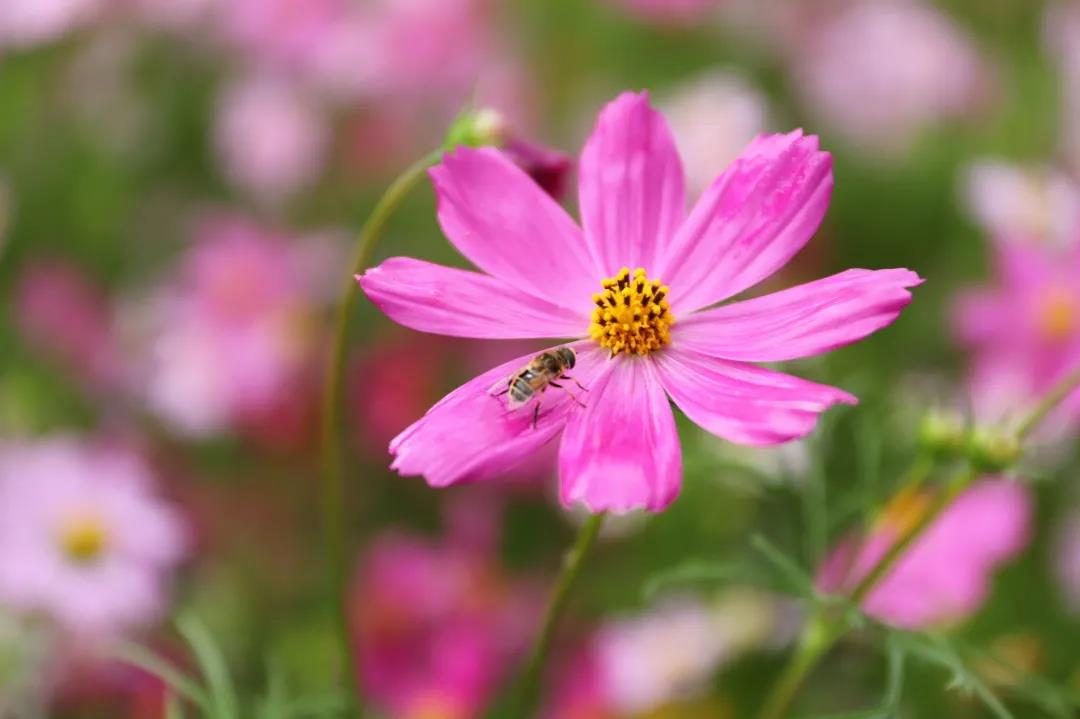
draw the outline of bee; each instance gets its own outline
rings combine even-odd
[[[565,373],[576,365],[576,355],[573,349],[566,346],[541,353],[508,379],[504,390],[491,395],[497,397],[508,393],[507,405],[511,411],[523,406],[533,399],[537,400],[533,413],[532,426],[536,426],[541,406],[539,396],[550,387],[562,389],[580,406],[585,406],[572,391],[560,384],[556,380],[572,380],[582,391],[589,391],[575,379]]]

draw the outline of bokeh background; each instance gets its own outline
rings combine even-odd
[[[0,717],[165,717],[168,691],[159,677],[115,658],[115,646],[130,642],[193,672],[198,663],[172,620],[204,626],[227,663],[246,716],[343,716],[341,638],[328,588],[318,483],[318,408],[334,308],[347,280],[347,260],[359,226],[394,175],[442,143],[452,119],[467,106],[497,110],[502,143],[571,208],[575,203],[573,162],[601,106],[624,89],[647,89],[673,127],[695,195],[758,133],[803,127],[834,155],[836,190],[818,236],[768,287],[778,288],[851,267],[911,267],[928,280],[897,323],[858,345],[794,364],[799,374],[857,393],[860,406],[832,411],[809,440],[769,450],[733,447],[680,420],[686,473],[681,498],[661,516],[627,516],[609,524],[556,643],[544,697],[548,717],[753,717],[800,627],[801,604],[773,587],[749,538],[758,535],[810,575],[861,518],[878,516],[925,438],[926,416],[989,423],[1017,415],[1080,353],[1080,4],[1016,0],[0,0]],[[346,401],[349,647],[362,659],[361,687],[376,716],[407,719],[480,717],[530,640],[545,592],[581,517],[557,507],[552,456],[538,457],[504,482],[442,490],[388,472],[387,442],[453,386],[529,346],[428,337],[395,326],[360,297],[350,336]],[[962,670],[910,659],[892,717],[993,717],[973,685],[999,693],[1015,717],[1073,716],[1080,691],[1080,515],[1075,412],[1057,413],[1017,472],[925,552],[928,569],[905,588],[933,606],[906,623],[969,649]],[[838,647],[800,698],[805,716],[877,707],[891,682],[887,653],[866,637]],[[435,225],[433,195],[425,182],[395,215],[377,253],[464,265]],[[964,562],[976,562],[962,606],[934,606],[934,582],[964,574]],[[963,550],[997,542],[1006,546],[985,563]]]

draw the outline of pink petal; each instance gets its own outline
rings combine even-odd
[[[612,370],[590,387],[586,409],[572,414],[567,425],[559,455],[560,499],[567,508],[581,501],[591,512],[609,511],[622,512],[640,508],[658,511],[670,504],[677,496],[681,482],[681,450],[672,412],[651,362],[647,359],[623,357],[611,362]]]
[[[650,107],[647,92],[622,94],[603,109],[581,156],[579,202],[586,237],[605,277],[614,275],[621,267],[655,269],[685,216],[684,172],[671,132],[663,116]]]
[[[656,354],[656,364],[663,387],[687,417],[706,430],[731,442],[748,445],[772,445],[805,436],[813,430],[819,415],[835,403],[856,404],[856,398],[841,390],[752,365],[715,358],[684,349],[668,350]]]
[[[764,362],[780,361],[818,354],[858,340],[891,323],[912,299],[907,288],[923,282],[917,274],[906,269],[872,270],[854,269],[768,295],[699,312],[674,326],[673,342],[701,353],[733,360]]]
[[[701,197],[661,262],[658,276],[672,288],[671,301],[676,317],[735,295],[773,274],[804,246],[818,228],[828,206],[833,183],[830,154],[818,150],[818,137],[804,136],[798,130],[786,135],[759,136]]]
[[[532,296],[501,280],[480,273],[447,267],[410,258],[391,258],[357,278],[368,298],[394,321],[416,330],[454,336],[495,339],[546,337],[572,337],[584,335],[589,324],[589,317]]]
[[[481,270],[536,297],[573,309],[591,307],[591,296],[597,289],[602,278],[590,257],[581,231],[565,211],[505,156],[493,148],[459,148],[444,156],[442,163],[430,171],[438,198],[438,218],[443,231],[459,251]]]
[[[531,403],[512,411],[508,410],[506,395],[497,396],[511,375],[524,366],[534,357],[534,353],[507,362],[475,378],[452,392],[435,405],[421,418],[392,441],[389,449],[394,458],[391,468],[406,476],[423,476],[431,486],[441,487],[464,481],[475,481],[493,478],[510,469],[549,441],[563,429],[569,417],[581,414],[578,407],[566,392],[551,388],[543,395],[541,412],[535,428],[532,423],[535,404]],[[590,343],[581,342],[569,345],[578,351],[577,364],[570,374],[588,388],[610,366],[604,353]],[[569,383],[565,385],[577,394],[585,394]]]

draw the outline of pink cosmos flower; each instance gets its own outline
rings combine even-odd
[[[291,238],[241,217],[223,217],[207,220],[199,231],[197,241],[185,259],[177,281],[145,309],[143,339],[150,344],[144,384],[147,400],[154,411],[180,431],[198,437],[236,427],[266,433],[268,424],[294,423],[298,400],[312,396],[304,391],[311,380],[319,346],[317,310],[329,285],[326,276],[335,265],[335,248],[330,237]]]
[[[970,213],[993,239],[1010,242],[1034,242],[1058,249],[1064,249],[1080,241],[1080,186],[1064,172],[1047,167],[1022,167],[995,160],[982,160],[971,164],[966,172],[964,196]]]
[[[56,438],[27,444],[8,444],[0,448],[0,603],[23,611],[46,614],[72,633],[94,635],[110,634],[157,619],[166,606],[166,579],[184,553],[185,535],[178,513],[154,494],[148,469],[129,452],[70,439]]]
[[[560,499],[567,506],[581,502],[592,511],[665,508],[677,495],[681,481],[681,451],[668,396],[700,426],[732,442],[760,445],[780,443],[809,433],[821,412],[837,402],[855,403],[851,394],[750,364],[813,355],[862,338],[895,320],[920,278],[910,270],[852,270],[778,293],[713,308],[774,273],[808,242],[825,213],[832,186],[830,155],[819,150],[817,138],[796,133],[758,137],[686,213],[683,169],[668,127],[643,93],[622,95],[604,109],[581,157],[579,194],[584,230],[502,153],[490,148],[455,150],[430,172],[439,197],[438,218],[450,241],[483,272],[452,269],[409,258],[392,258],[358,278],[366,295],[395,321],[415,329],[449,335],[492,339],[566,337],[577,356],[573,375],[588,391],[579,391],[584,409],[565,391],[547,391],[536,423],[532,405],[509,412],[506,400],[492,395],[533,356],[518,357],[478,376],[443,399],[392,442],[393,468],[405,476],[423,475],[433,487],[497,477],[559,435]]]
[[[469,719],[480,715],[528,639],[535,614],[531,590],[500,575],[492,555],[470,542],[447,541],[437,542],[391,533],[377,539],[358,575],[351,604],[354,646],[361,659],[363,693],[380,711],[399,719]]]
[[[329,133],[325,121],[313,104],[297,87],[285,81],[268,77],[258,77],[244,80],[226,89],[220,102],[216,131],[216,144],[226,177],[234,184],[251,192],[258,197],[272,201],[284,199],[307,186],[317,178],[323,164],[323,155]]]
[[[1060,68],[1062,103],[1063,114],[1060,124],[1065,155],[1075,172],[1080,172],[1080,7],[1075,3],[1054,3],[1047,6],[1045,32],[1048,46]]]
[[[92,391],[112,391],[118,389],[124,382],[124,365],[117,342],[112,309],[103,291],[71,265],[38,261],[25,267],[15,288],[12,317],[28,343],[41,350]]]
[[[861,147],[889,155],[903,153],[926,126],[965,115],[974,108],[985,93],[987,71],[972,40],[930,4],[915,0],[871,0],[864,2],[842,2],[842,9],[831,17],[804,24],[804,38],[794,47],[793,64],[800,92],[815,112]]]
[[[0,46],[27,47],[56,40],[72,30],[93,20],[105,8],[105,0],[4,0],[0,5]]]
[[[994,569],[1020,552],[1029,541],[1032,509],[1029,493],[1022,485],[1004,480],[983,480],[973,486],[955,501],[866,598],[862,609],[879,620],[904,628],[914,629],[963,619],[977,610],[987,598]],[[866,539],[851,537],[841,541],[824,562],[818,574],[818,583],[826,592],[849,589],[862,579],[929,506],[931,496],[917,491],[902,493],[895,498]]]
[[[973,351],[969,384],[976,414],[983,421],[996,421],[1044,394],[1080,361],[1080,242],[1062,252],[1027,244],[1009,243],[994,247],[996,277],[992,284],[962,292],[956,300],[953,326],[958,341]],[[1070,418],[1069,422],[1056,424],[1061,427],[1074,427],[1080,408],[1079,390],[1065,402],[1056,416]]]

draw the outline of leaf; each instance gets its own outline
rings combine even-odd
[[[761,534],[754,534],[750,544],[777,570],[778,578],[783,580],[790,593],[807,598],[817,600],[818,594],[811,577],[794,561]]]
[[[196,705],[205,713],[209,712],[210,701],[202,687],[171,663],[138,644],[124,642],[114,647],[112,652],[116,658],[139,668],[159,678],[177,695]]]
[[[883,702],[883,708],[889,716],[898,716],[901,702],[904,681],[905,657],[904,649],[890,635],[887,648],[887,668],[888,676],[886,690]]]
[[[210,701],[207,713],[218,719],[240,719],[236,694],[223,656],[204,624],[191,614],[184,614],[176,622],[178,630],[190,646],[202,673],[208,684],[210,693],[209,697]]]
[[[776,589],[776,582],[762,575],[760,569],[751,564],[738,560],[690,560],[672,568],[656,573],[647,580],[642,590],[643,598],[647,601],[654,599],[657,595],[673,587],[689,585],[719,585],[731,583],[742,583],[761,586],[767,589]]]

